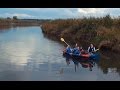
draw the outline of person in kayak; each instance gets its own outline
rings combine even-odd
[[[78,44],[76,42],[75,47],[78,47]]]
[[[72,51],[69,45],[68,45],[66,49],[66,53],[71,54],[72,54]]]
[[[82,53],[86,52],[85,51],[81,45],[80,50],[80,52]]]
[[[79,56],[81,54],[79,46],[77,46],[73,49],[72,54],[74,55],[78,55]]]
[[[95,46],[94,48],[93,44],[89,44],[91,45],[88,47],[88,52],[93,53],[91,52],[95,52]]]
[[[81,54],[88,54],[88,51],[84,50],[81,45],[80,50]]]

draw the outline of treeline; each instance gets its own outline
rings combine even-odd
[[[41,26],[39,25],[45,22],[48,22],[50,20],[36,19],[20,19],[16,16],[13,16],[13,18],[8,17],[6,18],[0,18],[0,27],[9,26],[32,26],[30,25],[35,26],[33,25],[37,26]]]
[[[59,41],[61,37],[65,38],[66,41],[70,43],[77,43],[75,42],[82,43],[80,42],[88,43],[88,44],[92,43],[97,46],[101,48],[106,48],[110,49],[114,51],[120,51],[120,20],[119,16],[118,18],[111,18],[111,16],[109,15],[104,16],[106,17],[98,17],[100,18],[91,17],[87,18],[87,17],[80,19],[60,19],[54,20],[50,22],[45,22],[47,23],[42,24],[42,29],[44,34],[50,37],[56,37]]]

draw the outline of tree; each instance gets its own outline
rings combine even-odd
[[[11,18],[9,17],[6,18],[9,20],[11,20]]]
[[[16,20],[18,19],[17,16],[13,16],[13,19]]]
[[[105,27],[110,28],[112,26],[113,22],[113,21],[110,15],[109,14],[107,15],[103,18],[104,24]]]

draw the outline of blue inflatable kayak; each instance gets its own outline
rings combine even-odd
[[[70,57],[78,59],[84,58],[87,59],[94,59],[96,56],[96,54],[90,53],[83,53],[79,55],[79,54],[65,53],[67,52],[63,51],[63,56],[69,55]]]

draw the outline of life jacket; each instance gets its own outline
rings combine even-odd
[[[94,51],[94,46],[92,49],[90,46],[89,51],[90,52]]]
[[[73,54],[80,54],[80,50],[79,50],[76,48],[73,49]]]
[[[68,53],[72,53],[71,48],[67,48],[66,51]]]

